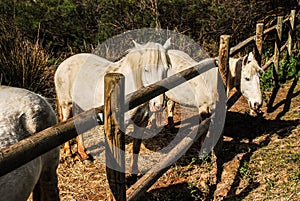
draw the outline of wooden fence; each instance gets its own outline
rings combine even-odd
[[[124,77],[119,74],[110,74],[105,77],[105,106],[98,107],[82,113],[62,123],[55,125],[4,149],[0,150],[0,176],[4,175],[48,151],[81,134],[76,132],[76,127],[84,128],[82,132],[89,130],[97,125],[97,113],[104,113],[105,123],[104,128],[107,141],[106,154],[110,161],[120,166],[120,170],[124,170],[125,158],[124,153],[120,152],[125,148],[123,128],[123,123],[122,115],[115,114],[121,112],[123,113],[134,108],[139,105],[144,103],[174,87],[202,73],[215,66],[214,59],[209,59],[199,62],[199,64],[131,94],[124,98]],[[219,60],[219,67],[228,72],[228,65],[229,57],[234,55],[240,50],[255,41],[255,50],[259,58],[261,58],[262,52],[263,36],[276,30],[276,37],[274,55],[262,68],[265,69],[273,63],[275,67],[274,73],[278,72],[279,66],[279,53],[287,48],[289,55],[292,51],[293,37],[295,22],[295,10],[292,10],[289,18],[285,19],[282,17],[277,17],[277,25],[263,30],[264,26],[262,23],[257,24],[256,29],[256,35],[249,38],[234,47],[230,48],[229,44],[230,36],[226,35],[220,37]],[[186,151],[186,147],[192,143],[201,135],[206,133],[209,125],[210,119],[208,119],[199,125],[200,132],[192,132],[187,136],[158,164],[151,169],[135,184],[126,191],[124,171],[117,171],[107,168],[107,176],[111,190],[111,200],[135,200],[144,192],[169,168],[169,164],[178,154]],[[290,28],[288,35],[288,40],[282,46],[282,27],[285,22]],[[227,107],[229,108],[234,104],[241,94],[237,92],[227,100]],[[224,83],[227,83],[227,76],[222,77]],[[127,111],[122,106],[124,104],[129,106]],[[111,115],[121,118],[111,118]]]
[[[289,17],[283,20],[283,16],[277,16],[277,24],[264,30],[264,24],[259,22],[256,26],[256,35],[252,36],[241,42],[235,46],[230,48],[229,44],[230,36],[227,35],[221,36],[220,49],[219,54],[220,66],[219,68],[227,68],[229,57],[235,55],[242,49],[250,45],[255,41],[255,46],[254,51],[259,64],[261,64],[263,44],[263,39],[265,35],[275,34],[276,38],[274,44],[274,53],[272,57],[262,66],[262,69],[265,70],[274,63],[273,77],[274,75],[275,85],[278,85],[279,80],[278,79],[278,74],[280,57],[280,53],[287,49],[288,56],[292,54],[292,47],[295,40],[295,24],[296,10],[291,10]],[[237,92],[228,99],[227,104],[227,109],[233,106],[234,103],[238,100],[241,95],[241,92]],[[282,33],[283,25],[285,25],[289,28],[287,41],[285,42],[282,41]],[[223,77],[223,82],[227,84],[227,77]]]
[[[83,128],[82,133],[91,129],[96,126],[95,122],[97,122],[97,114],[104,112],[104,105],[96,108],[86,111],[63,122],[46,129],[15,144],[0,150],[0,176],[1,176],[17,168],[33,159],[75,137],[81,133],[77,133],[75,126]],[[197,65],[158,82],[126,96],[125,104],[129,106],[125,112],[134,108],[153,98],[182,83],[184,79],[188,80],[193,78],[201,73],[206,71],[211,68],[214,61],[212,58],[201,62]]]

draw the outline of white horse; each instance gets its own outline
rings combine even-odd
[[[262,96],[260,86],[260,76],[263,72],[263,69],[259,65],[252,52],[251,52],[243,57],[239,58],[229,58],[229,71],[227,87],[227,96],[231,89],[235,88],[242,93],[242,94],[247,100],[251,111],[258,112],[262,104]]]
[[[42,97],[27,90],[23,89],[4,86],[0,86],[0,106],[1,110],[0,117],[0,149],[2,149],[32,135],[37,132],[57,123],[56,115],[47,101]],[[57,181],[58,183],[56,171],[59,160],[59,148],[54,149],[1,177],[0,178],[0,190],[1,200],[14,201],[26,201],[32,191],[33,193],[33,200],[48,201],[53,200],[59,200]]]
[[[104,75],[111,72],[122,73],[125,77],[125,95],[156,82],[166,77],[167,71],[170,67],[169,59],[167,54],[167,50],[170,45],[170,39],[163,45],[153,42],[149,42],[143,45],[134,42],[135,47],[129,50],[126,56],[120,60],[114,63],[107,60],[96,55],[90,54],[78,54],[69,58],[60,64],[55,74],[55,85],[58,103],[58,109],[60,113],[60,120],[65,121],[72,116],[71,110],[75,105],[82,110],[87,110],[104,104]],[[149,116],[149,107],[151,112],[155,112],[161,110],[163,103],[163,94],[149,101],[149,104],[145,104],[135,109],[131,112],[125,114],[125,126],[133,122],[135,125],[134,132],[140,127],[146,127]],[[78,152],[83,160],[88,158],[84,148],[82,136],[77,136]],[[140,139],[135,139],[133,147],[133,153],[139,152],[140,147]],[[65,151],[67,156],[71,156],[70,145],[66,142]],[[134,154],[132,162],[137,160]]]
[[[217,80],[218,68],[213,68],[208,71],[199,75],[195,78],[190,80],[186,83],[181,85],[166,92],[166,96],[170,99],[167,104],[168,123],[172,129],[173,125],[173,119],[174,101],[183,105],[198,107],[200,116],[202,119],[210,115],[211,111],[215,109],[215,104],[218,99],[217,84]],[[250,54],[238,59],[230,58],[229,77],[229,83],[227,87],[227,94],[235,87],[240,90],[243,96],[247,99],[251,109],[257,111],[262,103],[262,96],[261,94],[259,76],[263,71],[261,67],[259,66],[252,53],[248,53]],[[177,50],[169,50],[168,53],[172,66],[172,70],[168,71],[168,76],[177,73],[190,67],[199,64],[184,52]],[[152,115],[150,122],[154,124],[155,115]]]

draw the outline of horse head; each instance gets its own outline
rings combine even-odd
[[[263,70],[259,65],[252,52],[250,52],[250,53],[242,58],[241,78],[240,81],[240,90],[243,95],[248,101],[248,103],[251,109],[257,112],[260,108],[262,104],[262,96],[260,86],[260,76],[263,72]]]
[[[134,48],[129,50],[127,57],[129,62],[134,65],[131,65],[135,83],[137,89],[148,86],[161,80],[166,78],[168,69],[171,67],[169,58],[167,52],[170,46],[170,39],[168,39],[163,46],[159,43],[149,42],[145,44],[140,44],[134,41],[133,42],[135,46]],[[160,95],[149,101],[150,112],[157,112],[163,108],[164,99],[164,95]]]

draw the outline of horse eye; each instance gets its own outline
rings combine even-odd
[[[144,71],[146,72],[150,72],[150,69],[148,67],[144,67]]]
[[[249,77],[245,77],[246,82],[247,81],[250,81],[250,78]]]

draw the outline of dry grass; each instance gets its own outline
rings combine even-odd
[[[51,62],[51,58],[50,54],[43,49],[39,41],[32,42],[22,35],[16,27],[7,24],[7,23],[4,19],[0,24],[0,50],[1,48],[0,57],[0,84],[29,89],[30,90],[43,95],[47,97],[53,97],[54,93],[53,89],[54,89],[53,77],[56,64]]]

